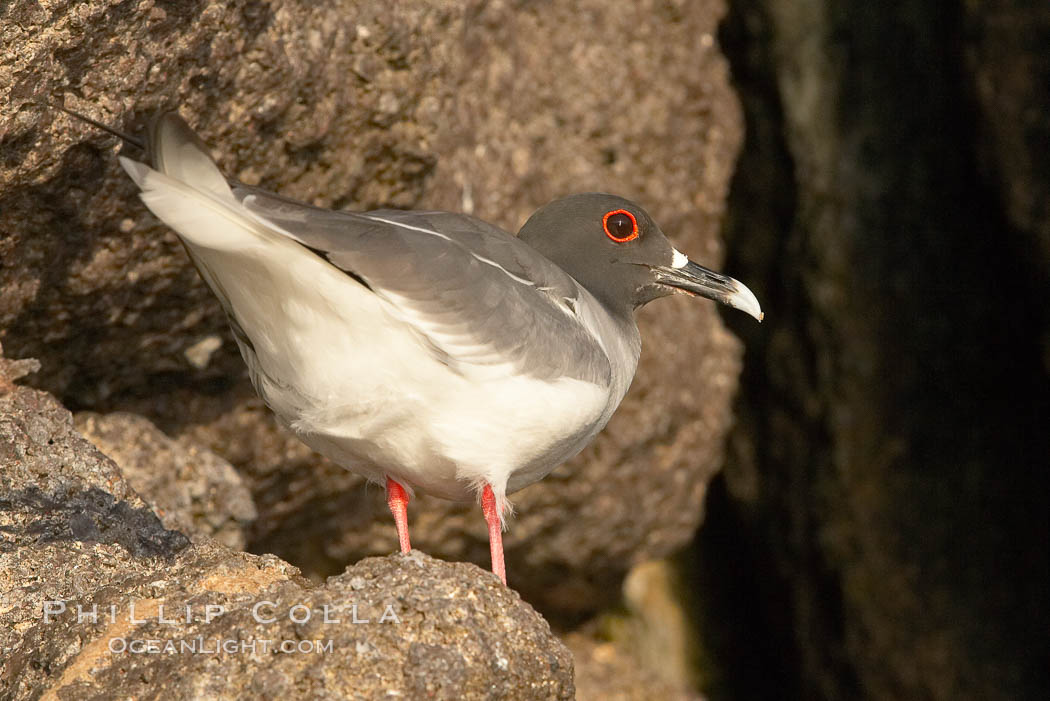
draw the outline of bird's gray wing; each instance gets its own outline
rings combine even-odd
[[[385,210],[357,213],[320,209],[251,187],[234,185],[233,193],[251,215],[272,229],[295,240],[388,300],[403,319],[424,336],[432,354],[458,372],[476,373],[510,364],[516,372],[543,379],[572,378],[602,384],[610,382],[610,363],[582,306],[596,302],[573,278],[515,236],[475,218],[454,213]]]

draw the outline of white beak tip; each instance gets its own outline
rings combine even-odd
[[[741,283],[735,281],[735,291],[726,300],[729,305],[742,311],[750,315],[761,323],[764,318],[764,314],[756,297],[751,290]]]

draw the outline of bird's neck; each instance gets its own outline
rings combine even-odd
[[[611,316],[617,332],[613,334],[606,341],[606,350],[610,357],[613,372],[611,392],[615,408],[626,393],[633,379],[639,361],[641,349],[641,338],[632,310],[623,315]]]
[[[610,357],[614,371],[625,375],[622,379],[626,384],[621,389],[625,392],[636,369],[641,349],[641,337],[635,320],[633,306],[621,304],[610,305],[599,299],[599,304],[604,312],[597,324],[597,333],[603,346]]]

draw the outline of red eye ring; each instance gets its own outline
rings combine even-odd
[[[608,238],[617,243],[625,243],[638,238],[639,232],[636,217],[630,212],[623,209],[618,209],[607,212],[603,218],[603,228]],[[610,232],[608,222],[611,217],[622,213],[630,219],[632,225],[632,229],[631,233],[623,237],[619,237]]]

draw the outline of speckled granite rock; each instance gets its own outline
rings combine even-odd
[[[145,418],[127,413],[100,414],[83,411],[75,416],[75,424],[78,431],[108,457],[115,461],[131,486],[147,500],[166,528],[179,531],[193,538],[211,537],[236,550],[243,550],[245,545],[244,529],[257,515],[250,493],[241,477],[231,465],[213,453],[186,440],[175,441],[166,436]]]
[[[124,573],[117,584],[71,598],[63,611],[53,601],[45,617],[42,612],[0,669],[13,698],[59,698],[72,693],[83,699],[141,698],[147,696],[181,699],[306,698],[354,698],[573,699],[573,658],[540,617],[511,590],[473,565],[441,562],[419,553],[366,559],[319,587],[307,586],[291,567],[275,558],[236,554],[210,543],[186,548],[161,569]],[[96,622],[86,618],[79,622],[76,604],[102,612]]]
[[[150,562],[146,569],[156,569],[190,543],[182,533],[166,530],[148,505],[130,487],[118,468],[74,430],[70,414],[51,395],[9,384],[8,361],[0,357],[0,659],[21,645],[19,637],[40,615],[43,600],[73,597],[105,586],[139,563]]]
[[[333,574],[363,555],[389,552],[396,541],[377,492],[290,442],[250,397],[242,365],[217,304],[194,273],[176,239],[148,214],[116,162],[113,139],[40,105],[55,98],[128,131],[137,131],[156,108],[178,106],[235,178],[331,207],[399,206],[467,210],[514,231],[537,206],[561,194],[592,190],[614,191],[643,203],[682,250],[716,267],[722,254],[718,235],[729,178],[741,137],[738,108],[715,37],[723,1],[610,3],[310,2],[129,2],[90,0],[78,3],[8,3],[0,13],[0,335],[14,355],[39,357],[44,366],[31,380],[79,409],[135,411],[172,436],[191,436],[234,464],[248,478],[259,513],[249,547],[275,552],[315,575]],[[654,304],[640,315],[645,346],[634,388],[604,434],[583,456],[520,495],[506,546],[511,580],[531,602],[569,617],[586,615],[612,601],[630,564],[683,547],[699,525],[705,485],[719,467],[739,365],[740,346],[721,326],[712,303],[680,298]],[[411,505],[415,545],[445,559],[487,562],[484,524],[474,509],[422,498]]]

